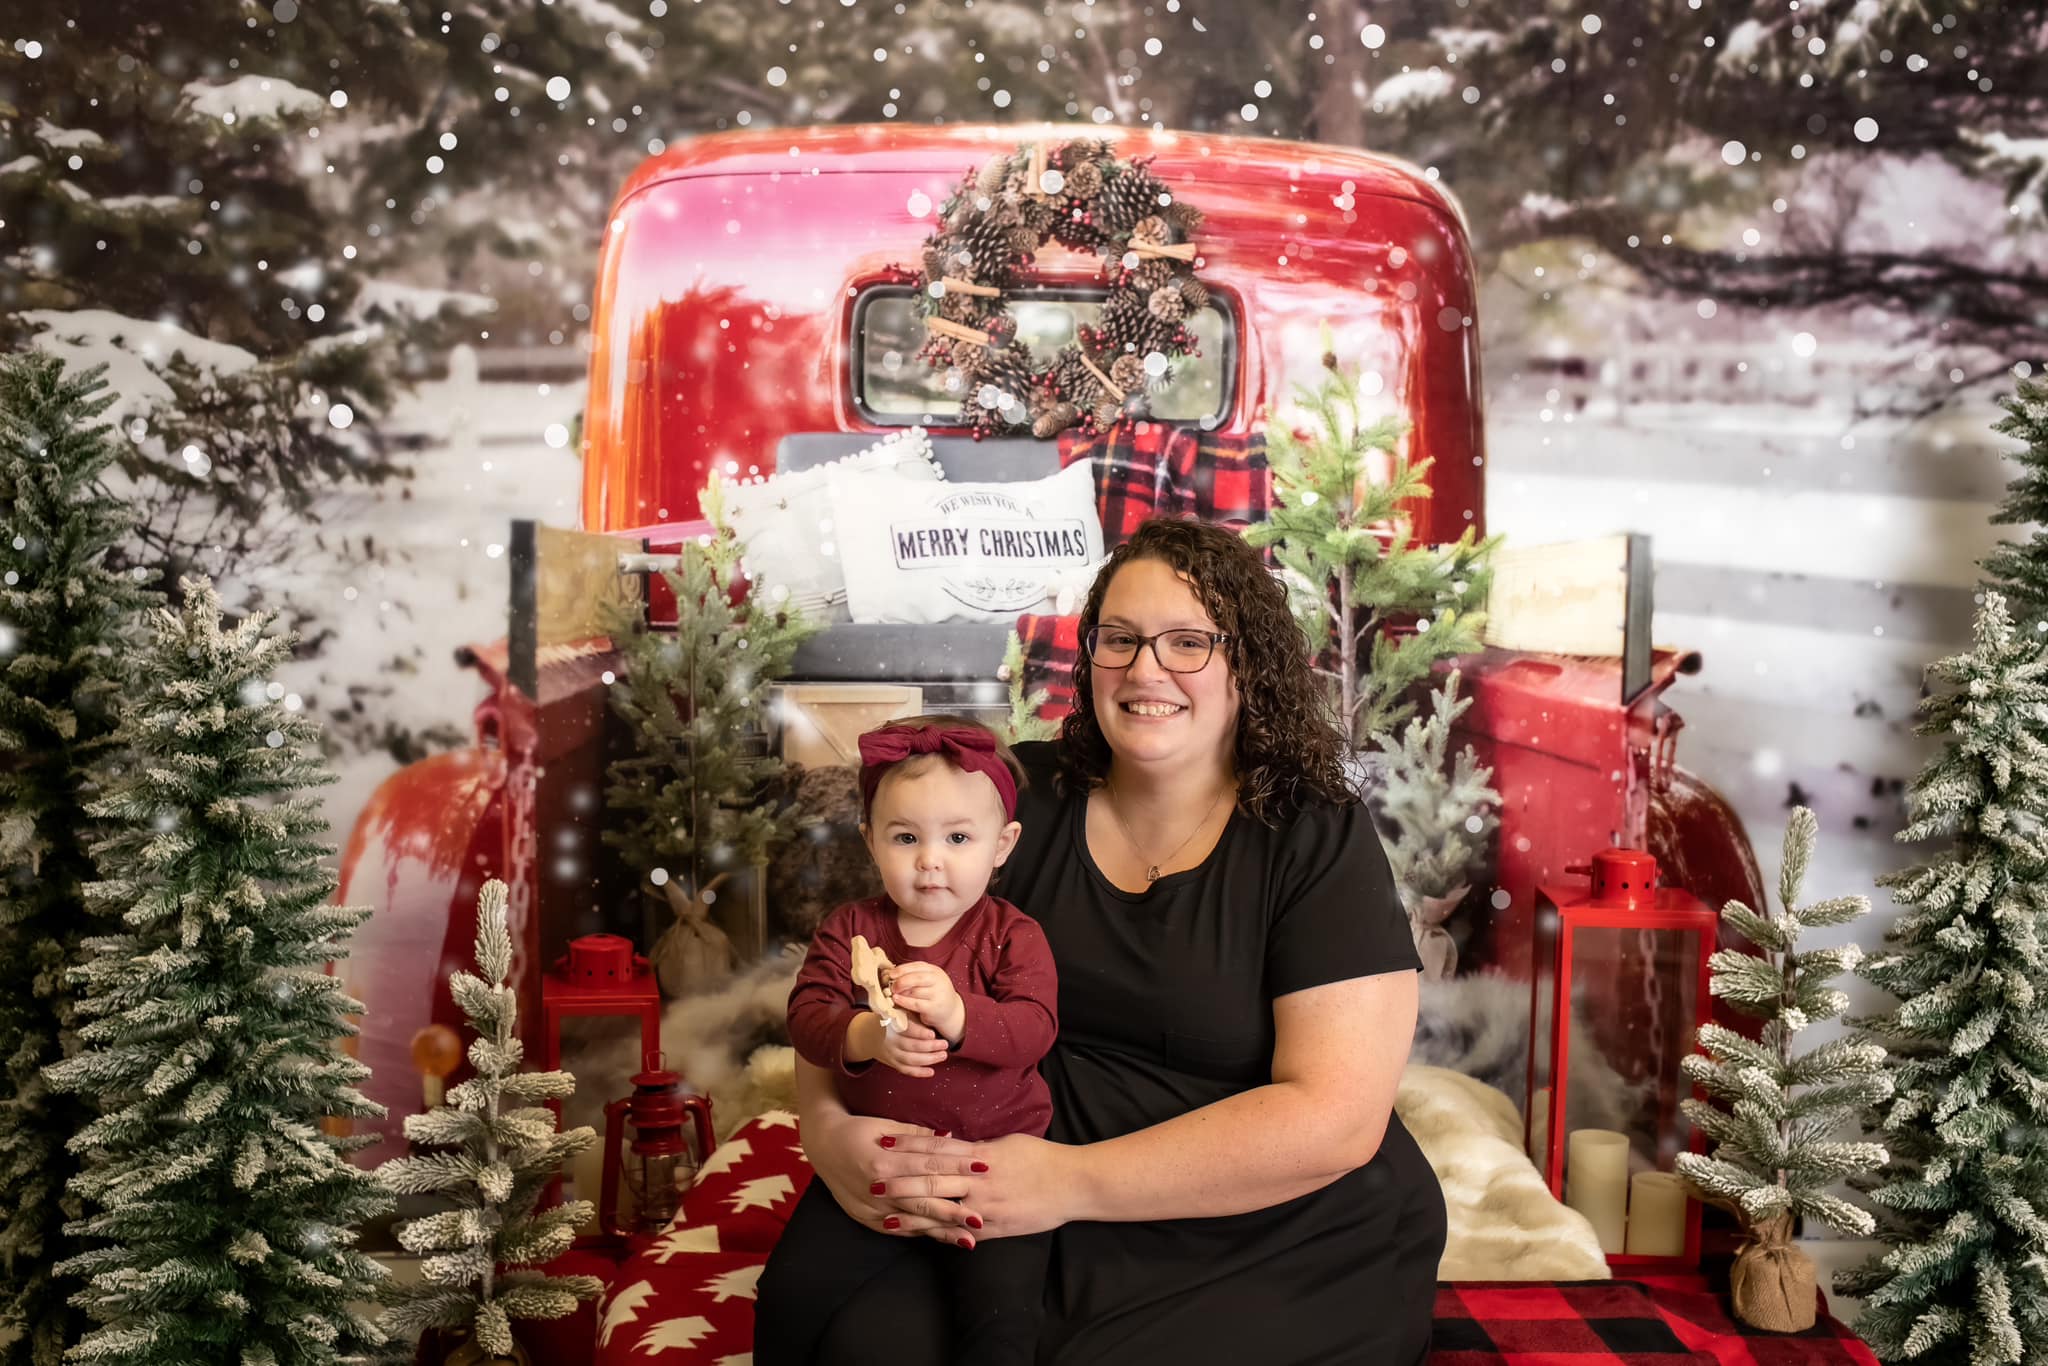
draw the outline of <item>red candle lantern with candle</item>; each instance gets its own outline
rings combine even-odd
[[[1645,851],[1615,847],[1597,852],[1589,864],[1566,869],[1589,878],[1585,888],[1542,885],[1537,888],[1526,1121],[1529,1147],[1553,1194],[1591,1219],[1611,1265],[1643,1268],[1691,1266],[1700,1258],[1700,1209],[1673,1170],[1678,1151],[1703,1149],[1703,1139],[1682,1115],[1679,1102],[1693,1091],[1679,1064],[1694,1049],[1698,1027],[1711,1019],[1709,959],[1716,946],[1718,916],[1699,899],[1680,889],[1659,886],[1657,861]]]

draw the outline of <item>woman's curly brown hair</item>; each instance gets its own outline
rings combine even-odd
[[[1075,706],[1062,724],[1059,779],[1066,791],[1083,793],[1106,780],[1112,753],[1095,717],[1091,665],[1084,646],[1087,633],[1098,622],[1107,587],[1120,567],[1137,560],[1158,560],[1181,574],[1227,640],[1222,646],[1240,697],[1235,753],[1240,808],[1267,825],[1277,824],[1314,799],[1348,803],[1358,795],[1343,766],[1345,743],[1326,693],[1312,672],[1308,644],[1290,610],[1285,590],[1248,543],[1228,529],[1199,522],[1159,518],[1144,522],[1130,539],[1112,551],[1093,582],[1078,625],[1083,646],[1074,665]]]

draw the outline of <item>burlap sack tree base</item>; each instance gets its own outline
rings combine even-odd
[[[1789,1333],[1810,1330],[1817,1318],[1816,1269],[1810,1257],[1792,1241],[1792,1217],[1784,1214],[1748,1230],[1748,1237],[1738,1250],[1731,1272],[1732,1311],[1741,1322],[1763,1330]]]

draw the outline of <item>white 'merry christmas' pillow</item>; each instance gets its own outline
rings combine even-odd
[[[832,471],[875,473],[898,479],[929,484],[944,479],[923,427],[911,427],[888,435],[867,448],[829,464],[775,474],[764,479],[724,482],[725,516],[744,546],[743,567],[776,604],[788,603],[818,622],[847,621],[845,578],[836,549],[837,536],[827,482]]]
[[[1091,464],[1083,460],[1052,476],[1036,481],[928,484],[889,475],[834,473],[828,482],[853,621],[920,624],[952,620],[1010,621],[1021,613],[1052,611],[1055,587],[1070,571],[1096,563],[1104,553]]]

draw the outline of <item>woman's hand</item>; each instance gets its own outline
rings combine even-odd
[[[989,1169],[975,1177],[973,1188],[962,1203],[981,1221],[980,1238],[1028,1235],[1054,1229],[1078,1217],[1079,1148],[1024,1134],[1014,1134],[973,1146],[974,1156]],[[904,1140],[913,1148],[920,1140]]]
[[[928,1128],[848,1114],[833,1093],[831,1075],[798,1058],[798,1090],[804,1150],[819,1176],[847,1216],[873,1231],[903,1236],[927,1236],[971,1246],[974,1228],[961,1202],[985,1177],[971,1170],[976,1163],[973,1145],[936,1135]]]
[[[896,967],[890,989],[892,1001],[898,1006],[915,1012],[942,1038],[956,1043],[961,1037],[966,1024],[964,1003],[951,979],[943,969],[924,961],[910,961]]]

